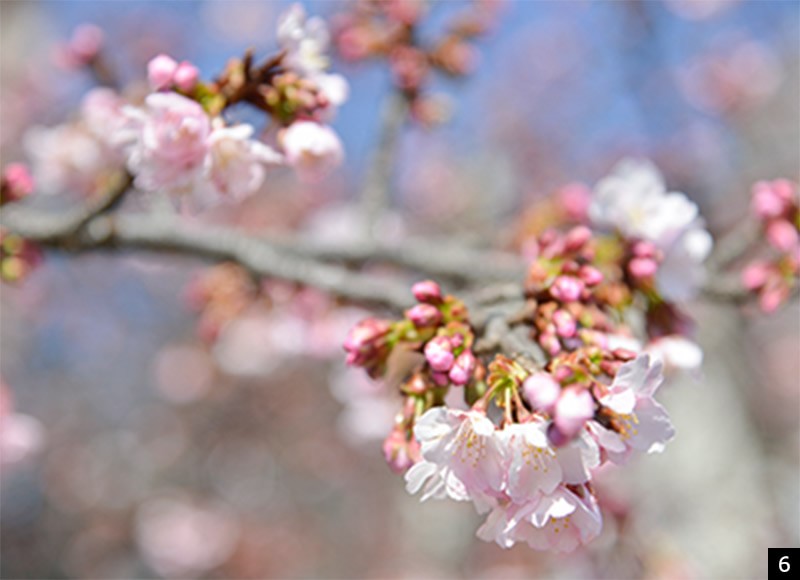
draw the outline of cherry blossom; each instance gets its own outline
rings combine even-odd
[[[296,121],[280,134],[280,142],[285,153],[287,162],[296,170],[299,178],[304,181],[313,183],[318,182],[343,161],[344,154],[342,145],[337,135],[330,127],[310,121]]]
[[[135,185],[146,191],[166,191],[172,193],[188,193],[194,188],[202,173],[208,148],[208,138],[211,132],[211,125],[209,117],[198,103],[176,93],[155,93],[147,97],[145,110],[130,110],[131,117],[140,123],[140,132],[128,160],[128,168],[135,176]]]
[[[601,415],[606,426],[595,420],[589,422],[588,428],[610,460],[616,463],[625,463],[633,450],[651,453],[663,451],[665,444],[673,438],[675,432],[667,412],[653,397],[656,391],[663,381],[662,363],[651,359],[650,355],[645,353],[638,356],[633,361],[623,364],[605,394],[598,399],[602,407]]]

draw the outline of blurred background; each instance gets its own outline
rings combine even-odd
[[[3,461],[0,534],[3,578],[259,578],[276,577],[519,578],[724,578],[766,576],[767,547],[800,546],[800,311],[797,300],[769,318],[747,308],[698,302],[692,308],[706,360],[702,374],[674,376],[660,394],[679,432],[665,452],[603,475],[598,484],[606,523],[600,539],[569,557],[539,554],[522,545],[506,551],[473,538],[479,520],[469,505],[441,501],[420,505],[385,465],[379,448],[397,408],[391,394],[344,367],[340,341],[365,311],[339,307],[323,295],[268,281],[259,299],[246,276],[193,260],[136,253],[73,255],[50,254],[24,284],[0,288]],[[671,188],[684,191],[700,205],[713,234],[720,235],[747,214],[750,184],[761,178],[800,177],[800,4],[790,1],[630,0],[617,2],[502,2],[490,33],[478,40],[474,73],[459,80],[435,79],[429,88],[452,111],[449,121],[432,129],[410,124],[401,135],[384,235],[442,234],[476,245],[506,242],[525,225],[524,210],[570,181],[593,183],[621,156],[647,155],[661,167]],[[55,66],[54,51],[80,23],[91,22],[106,30],[110,60],[126,81],[141,80],[147,61],[161,51],[196,63],[208,79],[251,45],[263,56],[275,50],[275,23],[288,2],[0,2],[0,154],[3,164],[24,159],[23,136],[30,126],[65,121],[91,83],[88,74]],[[351,96],[333,123],[346,145],[347,164],[320,186],[300,185],[289,172],[276,171],[261,192],[241,205],[210,210],[202,219],[275,234],[297,231],[322,239],[342,240],[356,231],[358,191],[378,138],[379,103],[391,90],[389,74],[381,62],[334,63],[350,82]],[[433,36],[467,2],[431,3],[422,34]],[[351,9],[346,2],[305,2],[308,13],[331,16]],[[197,287],[212,287],[223,297],[219,306],[197,312]]]

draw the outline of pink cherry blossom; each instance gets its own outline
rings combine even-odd
[[[147,191],[163,190],[174,193],[184,193],[192,189],[201,175],[208,150],[208,138],[211,131],[211,125],[208,116],[199,104],[176,93],[154,93],[147,97],[145,111],[132,111],[132,116],[140,122],[140,133],[128,160],[128,167],[136,177],[136,186]]]
[[[653,396],[663,380],[661,361],[654,361],[649,354],[645,353],[621,366],[611,385],[599,399],[603,412],[609,414],[611,429],[593,420],[588,423],[588,428],[604,451],[608,458],[615,463],[624,463],[634,450],[648,453],[661,452],[674,435],[674,429],[665,409],[654,400]]]
[[[478,531],[478,537],[486,541],[493,541],[503,548],[510,548],[517,542],[525,542],[532,548],[539,550],[550,550],[558,552],[570,552],[581,545],[585,545],[598,535],[602,527],[602,517],[595,498],[585,486],[576,487],[571,489],[563,485],[556,488],[552,493],[540,495],[537,499],[521,505],[510,502],[498,502]]]
[[[213,185],[218,193],[233,200],[240,200],[252,194],[261,187],[266,173],[265,164],[280,164],[281,156],[262,142],[252,139],[254,131],[252,126],[245,124],[226,126],[220,124],[215,126],[207,140],[208,151],[204,163],[205,174]]]
[[[429,410],[418,419],[414,428],[414,435],[420,444],[422,458],[435,466],[434,472],[425,467],[425,472],[416,473],[416,478],[424,475],[426,479],[437,473],[442,480],[446,482],[451,473],[463,486],[468,496],[475,501],[481,502],[481,498],[501,491],[504,479],[502,446],[496,435],[495,425],[482,413],[436,407]],[[418,485],[411,486],[412,471],[408,471],[407,480],[410,486],[419,489]]]
[[[329,172],[340,165],[344,158],[343,147],[337,135],[330,127],[310,121],[297,121],[281,132],[280,141],[286,156],[287,161],[295,170],[302,181],[313,183],[321,181]]]
[[[561,467],[556,457],[556,451],[551,447],[546,434],[547,424],[543,421],[538,420],[522,424],[510,424],[498,433],[505,457],[506,483],[504,491],[513,502],[518,503],[529,501],[541,493],[551,493],[562,481]]]

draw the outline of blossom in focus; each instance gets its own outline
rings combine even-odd
[[[625,463],[633,450],[651,453],[663,451],[664,445],[674,437],[674,428],[666,411],[653,397],[656,391],[663,381],[662,363],[651,359],[650,355],[645,353],[622,365],[618,371],[612,383],[598,400],[602,408],[600,412],[600,421],[594,419],[588,423],[588,428],[609,459],[615,463]]]
[[[423,414],[417,421],[414,428],[414,434],[420,444],[420,452],[424,460],[436,466],[436,472],[446,482],[450,473],[462,483],[468,495],[473,499],[502,490],[503,481],[503,456],[501,444],[495,434],[495,427],[485,414],[473,411],[463,411],[436,407]],[[409,470],[407,481],[416,481]]]
[[[532,549],[562,552],[570,552],[579,546],[587,544],[599,534],[602,527],[602,517],[595,498],[585,486],[571,488],[562,485],[551,493],[540,495],[536,501],[521,505],[510,502],[503,502],[493,508],[486,521],[478,531],[478,537],[486,541],[493,541],[503,548],[508,548],[518,541],[525,541]]]
[[[330,127],[310,121],[297,121],[281,132],[280,141],[288,163],[296,170],[299,178],[303,181],[311,183],[319,182],[332,170],[340,165],[345,157],[342,145],[337,135]]]

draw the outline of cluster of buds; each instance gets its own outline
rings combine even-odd
[[[191,92],[197,84],[199,77],[199,69],[187,60],[179,63],[167,55],[161,54],[152,59],[148,64],[147,69],[148,82],[152,90],[156,91],[169,90],[178,90],[185,93]]]
[[[785,179],[779,179],[772,181],[762,181],[754,184],[751,208],[761,224],[767,241],[773,255],[769,258],[752,261],[742,272],[742,282],[748,290],[758,293],[760,307],[765,312],[773,312],[789,297],[800,276],[800,203],[797,184]]]
[[[371,318],[362,321],[352,329],[344,343],[348,365],[362,367],[374,379],[383,378],[389,373],[392,359],[406,356],[413,360],[411,369],[399,388],[405,400],[402,411],[397,416],[395,428],[386,440],[384,449],[389,466],[399,472],[405,471],[414,462],[416,445],[412,433],[415,419],[432,406],[441,405],[450,388],[470,386],[483,372],[473,351],[474,334],[469,324],[468,313],[463,303],[452,296],[443,295],[438,284],[431,281],[423,281],[414,285],[411,290],[419,303],[406,311],[403,319],[396,321],[382,320]]]
[[[335,28],[335,44],[344,60],[360,61],[372,58],[386,59],[395,85],[406,96],[415,118],[424,124],[430,124],[439,120],[443,114],[434,97],[424,97],[424,90],[433,72],[437,71],[451,77],[459,77],[469,74],[476,66],[477,52],[473,44],[474,40],[486,33],[494,17],[495,6],[489,2],[475,2],[455,19],[436,40],[423,46],[420,40],[419,28],[429,7],[426,3],[413,0],[393,0],[389,1],[359,0],[350,12],[338,16]]]
[[[607,346],[609,335],[623,331],[613,321],[613,311],[622,309],[630,303],[632,290],[624,281],[625,261],[603,261],[598,258],[599,251],[603,260],[625,256],[617,241],[594,236],[589,228],[581,225],[572,228],[563,234],[549,229],[527,246],[536,254],[529,268],[525,286],[528,316],[525,321],[531,325],[531,337],[551,356],[587,345]]]
[[[200,338],[207,342],[213,342],[219,335],[224,326],[241,315],[259,297],[259,289],[253,279],[245,269],[233,263],[224,263],[205,270],[188,284],[185,291],[185,299],[190,308],[200,313],[197,331]]]

